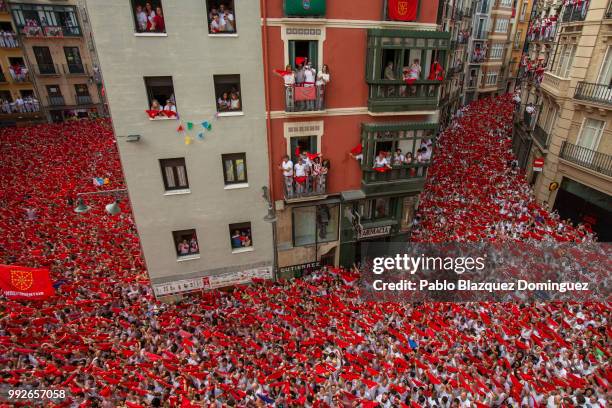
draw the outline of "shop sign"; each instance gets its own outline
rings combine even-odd
[[[279,272],[284,274],[285,273],[300,273],[310,269],[317,269],[320,267],[320,263],[321,262],[317,261],[316,262],[312,262],[300,264],[289,266],[279,268]]]
[[[392,228],[391,224],[387,226],[368,228],[363,228],[359,230],[357,235],[357,239],[361,240],[362,239],[367,239],[380,236],[385,236],[390,234]]]

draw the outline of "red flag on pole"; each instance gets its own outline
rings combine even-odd
[[[10,299],[23,300],[40,300],[49,298],[55,293],[49,275],[49,270],[9,265],[0,265],[0,293]]]
[[[417,14],[418,4],[418,0],[388,0],[388,17],[390,20],[401,21],[412,21],[416,20]]]

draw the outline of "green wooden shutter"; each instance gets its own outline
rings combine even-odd
[[[309,57],[312,67],[318,70],[318,41],[309,41]]]

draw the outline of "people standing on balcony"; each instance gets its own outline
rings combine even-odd
[[[279,166],[280,171],[281,170],[283,177],[285,193],[286,197],[291,198],[293,195],[293,182],[294,166],[288,155],[283,155],[282,162]]]
[[[299,196],[305,193],[308,179],[308,166],[304,162],[302,156],[298,156],[298,161],[294,167],[294,174],[295,186],[296,194]]]
[[[304,67],[304,87],[311,88],[315,86],[316,78],[316,70],[309,64]],[[315,110],[315,99],[305,101],[307,111],[308,110]]]
[[[404,162],[405,161],[405,157],[402,153],[402,150],[399,148],[397,148],[392,158],[392,166],[401,166]]]
[[[325,89],[327,85],[330,81],[330,74],[329,69],[327,64],[323,64],[322,68],[320,72],[318,72],[316,81],[317,91],[316,110],[324,110],[325,93]]]
[[[396,77],[394,69],[394,63],[391,61],[389,61],[386,66],[384,72],[384,79],[387,80],[395,81]],[[387,87],[386,91],[387,95],[385,96],[392,96],[396,93],[395,92],[394,86],[391,85]],[[404,88],[405,90],[405,87],[401,87]]]
[[[296,76],[290,64],[288,64],[283,71],[277,69],[273,70],[274,74],[282,78],[284,82],[285,88],[285,95],[286,111],[294,111],[294,87],[296,83]]]
[[[419,59],[414,59],[412,64],[408,67],[404,67],[403,72],[403,78],[407,85],[411,87],[409,89],[411,94],[416,95],[417,91],[416,86],[413,86],[415,82],[420,79],[421,74],[422,70]]]
[[[322,164],[319,176],[318,192],[321,193],[325,193],[326,191],[326,180],[330,167],[330,160],[326,159],[322,161]]]
[[[391,164],[390,166],[389,161],[387,158],[386,152],[385,152],[381,150],[375,158],[374,163],[373,169],[379,172],[386,172],[390,170],[391,170]]]

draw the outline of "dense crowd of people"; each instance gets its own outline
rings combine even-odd
[[[444,303],[367,303],[359,298],[358,272],[326,267],[303,278],[275,283],[259,281],[227,291],[205,291],[173,305],[155,301],[148,283],[129,207],[116,217],[104,214],[104,198],[87,202],[93,209],[85,215],[73,212],[77,192],[123,188],[123,178],[109,122],[88,120],[66,124],[40,125],[0,129],[0,263],[50,267],[57,293],[53,300],[24,303],[3,299],[0,308],[0,384],[11,387],[66,389],[70,395],[55,406],[124,407],[174,406],[375,407],[605,407],[612,402],[611,384],[609,305],[589,303],[562,304]],[[508,239],[585,241],[593,237],[584,227],[573,228],[534,202],[523,176],[513,160],[508,137],[513,107],[510,97],[477,102],[460,111],[435,150],[427,189],[420,205],[415,239],[420,241]],[[109,180],[109,184],[91,185],[95,177]]]

